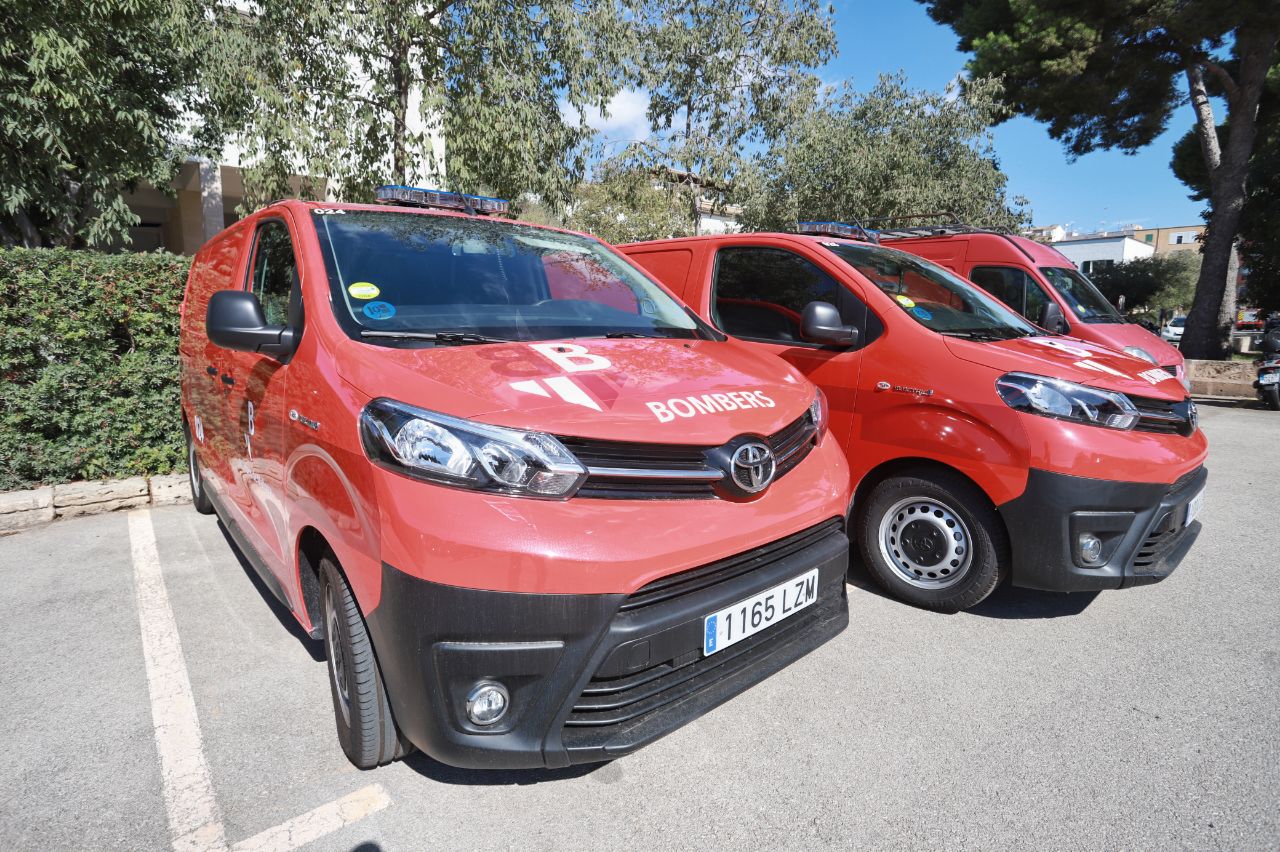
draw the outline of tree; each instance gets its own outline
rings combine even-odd
[[[1089,278],[1112,304],[1118,305],[1120,298],[1124,297],[1124,311],[1129,314],[1152,313],[1184,309],[1191,304],[1201,264],[1201,257],[1197,252],[1181,251],[1133,260],[1094,271]]]
[[[612,160],[597,168],[595,181],[580,185],[565,218],[564,227],[591,233],[612,244],[692,235],[696,227],[688,202],[689,188],[681,184],[662,181],[649,170],[630,167],[622,160]]]
[[[827,92],[789,126],[778,141],[738,180],[735,197],[743,203],[743,224],[750,229],[790,229],[801,219],[868,221],[887,217],[940,212],[973,224],[1013,228],[1025,222],[1022,199],[1007,198],[1006,178],[993,154],[988,128],[998,113],[999,83],[982,79],[941,92],[909,91],[903,76],[881,76],[873,90],[861,94],[847,87]]]
[[[1183,352],[1194,358],[1225,357],[1234,311],[1234,289],[1226,287],[1232,247],[1237,238],[1256,133],[1256,118],[1267,70],[1274,64],[1280,32],[1280,7],[1272,0],[1230,0],[1220,3],[1188,3],[1165,0],[1058,0],[1052,3],[1027,0],[922,0],[935,20],[955,29],[962,49],[975,53],[968,67],[974,75],[1001,75],[1006,85],[1006,102],[1016,111],[1048,123],[1050,134],[1077,156],[1098,148],[1116,148],[1131,152],[1149,144],[1163,131],[1175,109],[1189,102],[1195,116],[1197,136],[1208,179],[1210,210],[1202,267],[1182,343]],[[1230,129],[1225,139],[1218,136],[1209,86],[1220,86],[1225,98]]]
[[[831,9],[819,0],[663,0],[634,4],[641,55],[633,81],[650,93],[648,117],[658,135],[630,149],[632,165],[641,168],[676,166],[685,175],[690,216],[696,223],[699,186],[728,184],[741,167],[746,149],[774,139],[816,91],[819,82],[811,72],[836,52]]]
[[[289,172],[300,168],[329,178],[331,190],[344,199],[366,201],[379,183],[412,183],[437,177],[442,159],[451,189],[496,193],[515,199],[528,192],[551,204],[568,198],[586,168],[583,144],[591,133],[584,120],[565,121],[562,101],[580,116],[589,108],[602,108],[616,91],[632,57],[635,31],[619,2],[581,4],[568,0],[385,0],[379,3],[351,3],[341,0],[258,0],[250,16],[225,16],[224,63],[249,67],[250,87],[246,95],[243,74],[227,76],[219,91],[224,103],[237,105],[245,130],[237,136],[256,172],[252,203],[290,191]],[[449,141],[444,153],[432,147],[432,129]]]
[[[1239,250],[1242,264],[1248,271],[1245,295],[1251,305],[1265,312],[1280,311],[1280,241],[1274,237],[1280,230],[1280,62],[1272,67],[1259,105],[1256,142],[1248,173],[1247,192],[1241,215]],[[1175,174],[1193,191],[1191,197],[1196,200],[1207,200],[1211,191],[1196,132],[1193,128],[1175,145],[1171,166]],[[1225,125],[1219,125],[1217,132],[1221,141],[1229,135]]]
[[[200,18],[197,6],[184,0],[98,0],[88,3],[77,0],[18,0],[6,3],[0,15],[0,205],[0,244],[28,246],[102,246],[128,240],[128,228],[137,222],[122,195],[143,181],[168,188],[185,149],[178,141],[185,127],[182,105],[197,102],[199,31],[188,23]],[[199,137],[186,150],[198,150]]]

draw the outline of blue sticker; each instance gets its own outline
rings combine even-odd
[[[382,301],[373,301],[364,305],[362,311],[368,317],[375,320],[385,320],[393,317],[396,313],[395,307],[389,303]]]
[[[910,310],[915,316],[922,320],[927,321],[932,319],[932,313],[925,309],[920,307],[916,307]]]

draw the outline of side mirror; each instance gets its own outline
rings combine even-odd
[[[813,301],[805,306],[802,313],[801,334],[805,341],[849,347],[856,346],[859,338],[859,331],[856,327],[844,324],[837,307],[827,302]]]
[[[282,359],[292,354],[296,345],[297,334],[291,327],[267,325],[260,303],[252,293],[240,290],[219,290],[212,295],[206,313],[206,329],[209,340],[217,346],[233,350],[259,353]]]
[[[1069,326],[1060,307],[1053,301],[1048,301],[1043,308],[1040,315],[1038,324],[1043,328],[1054,333],[1064,334],[1069,331]]]

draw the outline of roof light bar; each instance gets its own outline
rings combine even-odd
[[[429,189],[397,185],[384,185],[376,189],[376,200],[381,203],[428,207],[475,212],[479,214],[504,214],[509,212],[509,201],[502,199],[451,192],[435,189]]]
[[[879,243],[878,235],[874,231],[870,231],[860,225],[829,221],[807,221],[798,223],[798,231],[803,234],[832,236],[874,243]]]

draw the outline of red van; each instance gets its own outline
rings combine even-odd
[[[725,701],[836,635],[847,623],[845,517],[852,498],[848,465],[828,430],[824,397],[796,370],[756,347],[725,339],[614,250],[591,237],[480,215],[506,206],[497,200],[401,187],[379,191],[393,206],[278,202],[214,237],[193,259],[181,320],[182,408],[196,508],[217,514],[265,583],[313,638],[324,639],[339,741],[354,765],[372,768],[417,747],[439,760],[461,767],[556,767],[625,755]]]
[[[880,243],[923,257],[972,281],[1042,328],[1113,349],[1153,363],[1176,377],[1189,392],[1190,388],[1181,351],[1136,323],[1128,323],[1076,266],[1054,248],[1022,236],[959,225],[886,227],[876,231]]]
[[[1171,573],[1198,534],[1207,449],[1193,402],[1173,375],[1149,363],[1091,343],[1045,333],[963,278],[914,255],[881,246],[853,227],[817,222],[807,234],[736,234],[639,243],[621,247],[718,329],[784,357],[827,393],[832,433],[846,450],[856,486],[850,529],[872,574],[889,592],[918,605],[953,612],[984,600],[1006,574],[1015,585],[1058,591],[1110,589],[1155,582]]]

